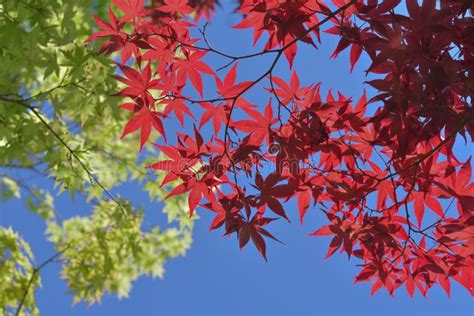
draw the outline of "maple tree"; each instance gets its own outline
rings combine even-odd
[[[189,218],[185,195],[163,200],[170,189],[155,186],[157,180],[145,168],[150,162],[129,149],[140,140],[138,133],[120,140],[122,126],[128,122],[128,112],[114,106],[119,98],[112,96],[118,90],[118,83],[112,76],[116,65],[108,58],[97,54],[99,47],[83,44],[95,26],[92,12],[102,17],[107,15],[108,0],[67,1],[63,0],[0,0],[0,159],[0,315],[38,315],[48,302],[69,307],[74,303],[83,302],[89,304],[100,302],[104,295],[127,298],[135,280],[143,276],[163,278],[167,261],[185,254],[192,244],[193,218]],[[143,198],[117,192],[117,186],[133,187],[133,183],[141,183],[141,192],[155,202],[163,203],[163,216],[168,219],[168,223],[152,221]],[[51,285],[60,281],[67,285],[70,302],[64,302],[60,297],[63,290],[51,291]],[[54,301],[48,296],[36,298],[39,291],[53,293]],[[150,143],[145,146],[149,153],[154,150]],[[56,273],[45,272],[49,269],[56,269]]]
[[[156,145],[168,158],[152,164],[148,168],[168,172],[161,185],[174,181],[181,182],[170,192],[169,197],[187,192],[190,216],[198,206],[215,213],[210,229],[223,228],[225,235],[236,235],[241,249],[251,240],[266,260],[266,238],[278,240],[269,230],[270,223],[279,218],[290,220],[284,203],[295,198],[301,222],[312,205],[324,212],[329,222],[315,231],[310,236],[329,236],[331,240],[326,258],[338,251],[361,260],[356,282],[372,281],[372,293],[384,287],[390,294],[403,285],[412,297],[416,288],[423,295],[437,283],[450,295],[450,282],[457,281],[474,295],[474,187],[470,160],[460,162],[453,147],[457,139],[472,142],[474,135],[474,111],[472,105],[474,82],[473,2],[466,0],[417,1],[383,0],[333,0],[331,4],[318,0],[241,0],[236,11],[243,16],[234,29],[253,29],[254,44],[264,37],[266,41],[263,51],[237,56],[214,49],[206,36],[206,24],[201,28],[199,22],[212,19],[217,0],[163,0],[147,2],[143,0],[112,0],[121,13],[118,17],[111,9],[108,21],[96,18],[99,29],[88,41],[101,40],[103,53],[119,52],[122,74],[115,77],[126,85],[118,94],[130,100],[121,106],[132,112],[123,134],[141,130],[140,148],[148,142],[152,128],[162,135],[164,142]],[[369,99],[364,92],[358,100],[330,92],[326,97],[321,96],[319,83],[301,86],[293,61],[301,45],[320,46],[320,31],[340,38],[332,56],[336,58],[344,49],[350,49],[350,72],[363,53],[371,60],[366,74],[377,78],[366,82],[375,92]],[[263,55],[273,55],[272,63],[252,81],[236,82],[238,63]],[[177,141],[165,134],[167,122],[177,119],[182,125],[195,126],[190,134],[176,133]],[[246,93],[264,83],[269,99],[254,105],[246,99]],[[273,74],[275,66],[284,58],[293,72],[288,81]],[[229,63],[218,69],[211,68],[203,58],[210,53],[227,59]],[[203,77],[215,79],[215,89],[208,91],[212,98],[204,98]],[[211,120],[214,133],[208,140],[200,132]],[[270,163],[277,167],[271,174],[264,174],[263,166]],[[192,88],[201,98],[191,98]],[[217,71],[230,68],[224,77]],[[427,212],[434,221],[426,223]]]

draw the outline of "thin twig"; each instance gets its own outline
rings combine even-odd
[[[48,264],[52,262],[68,249],[67,245],[65,248],[57,252],[49,258],[33,269],[33,271],[26,288],[25,289],[15,314],[16,316],[20,315],[22,309],[27,297],[31,287],[34,281],[41,269],[42,269]]]
[[[113,201],[117,204],[126,218],[128,217],[127,213],[125,209],[118,199],[103,185],[77,154],[66,142],[49,124],[37,110],[37,109],[29,105],[27,101],[21,100],[14,100],[6,98],[0,97],[0,100],[15,103],[29,110],[33,115],[37,117],[41,122],[53,135],[68,151],[71,156],[76,160],[89,177],[91,181],[91,183],[96,185]]]

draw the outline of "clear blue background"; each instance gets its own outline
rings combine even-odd
[[[465,289],[453,281],[451,299],[437,286],[430,291],[426,300],[418,292],[411,300],[403,287],[396,294],[396,298],[391,298],[384,289],[370,297],[370,283],[353,284],[353,280],[358,270],[356,261],[348,261],[346,255],[335,255],[327,260],[323,260],[329,241],[324,238],[316,238],[305,236],[326,222],[316,209],[311,209],[302,226],[298,223],[298,217],[294,202],[284,205],[292,221],[291,225],[281,220],[270,227],[271,232],[284,241],[286,246],[271,241],[267,242],[269,262],[264,261],[251,244],[240,253],[236,239],[222,237],[222,231],[209,232],[208,228],[212,218],[205,210],[197,210],[202,218],[196,223],[193,247],[187,255],[167,262],[165,280],[142,278],[136,282],[128,299],[120,300],[111,296],[104,297],[102,303],[89,306],[80,303],[72,308],[72,297],[68,292],[65,282],[59,278],[60,265],[52,263],[42,270],[43,287],[37,291],[38,303],[43,315],[397,315],[474,315],[473,300]],[[323,81],[323,91],[331,88],[338,89],[345,95],[358,99],[362,93],[365,70],[369,62],[364,54],[351,76],[349,73],[348,53],[343,53],[337,60],[328,60],[337,42],[337,37],[323,36],[323,43],[318,50],[308,46],[300,46],[295,65],[303,85]],[[0,223],[5,226],[12,225],[31,245],[39,263],[54,253],[52,246],[44,240],[44,225],[38,217],[27,212],[23,201],[13,201],[6,204],[1,204]],[[210,24],[208,34],[210,41],[220,50],[237,55],[260,50],[262,45],[251,48],[252,31],[236,31],[229,28],[239,22],[240,16],[231,13],[234,7],[230,1],[222,1],[224,6]],[[239,62],[238,80],[251,80],[264,72],[271,62],[271,56]],[[65,218],[75,214],[86,215],[91,209],[81,197],[72,202],[66,194],[57,198],[56,213]],[[148,196],[135,183],[114,191],[137,202],[148,201]],[[161,205],[144,203],[148,222],[165,225],[165,219],[161,212]],[[262,107],[268,102],[268,95],[257,86],[246,96],[254,103]],[[282,58],[275,73],[283,78],[289,79],[288,63]],[[41,187],[52,189],[52,182],[35,178],[31,182]],[[210,54],[206,58],[212,65],[221,66],[226,61]],[[176,123],[168,122],[170,136],[177,127]],[[459,153],[462,159],[472,151],[472,147]],[[212,131],[209,123],[203,133],[209,136]],[[206,86],[210,88],[213,82],[207,77]],[[32,177],[28,174],[16,173],[22,177]]]

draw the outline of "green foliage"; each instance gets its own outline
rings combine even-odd
[[[75,301],[81,299],[90,303],[99,301],[105,290],[110,293],[117,293],[119,297],[126,297],[130,291],[132,281],[142,275],[150,275],[154,277],[163,277],[163,264],[167,258],[183,254],[189,245],[189,234],[183,234],[177,229],[169,229],[161,233],[156,227],[147,233],[141,229],[143,216],[140,211],[136,217],[128,206],[125,210],[129,218],[124,217],[122,210],[113,202],[102,201],[99,205],[95,205],[91,218],[75,217],[64,221],[61,227],[51,223],[47,229],[51,239],[62,253],[63,265],[62,277],[67,280],[71,292],[75,294]]]
[[[136,181],[147,190],[152,200],[163,199],[167,191],[159,187],[157,178],[144,169],[148,162],[136,154],[137,136],[119,137],[128,118],[126,113],[116,108],[118,101],[113,95],[119,90],[112,75],[116,69],[107,57],[97,56],[97,47],[83,44],[93,29],[92,12],[101,15],[105,13],[107,1],[35,0],[8,0],[0,2],[0,121],[0,197],[4,200],[21,197],[28,209],[44,219],[49,240],[54,243],[62,266],[62,276],[67,282],[75,301],[97,302],[105,291],[123,297],[129,293],[132,281],[142,275],[163,276],[163,263],[168,259],[183,254],[190,247],[192,224],[184,197],[166,198],[164,209],[172,226],[164,230],[152,225],[144,225],[146,212],[140,212],[138,204],[115,195],[112,188]],[[1,262],[0,281],[0,309],[5,315],[7,308],[18,307],[26,290],[22,313],[38,313],[34,301],[34,287],[39,285],[39,269],[30,285],[33,269],[28,245],[11,230],[0,227]],[[66,191],[74,198],[80,194],[94,205],[91,215],[64,219],[61,209],[55,210],[53,196]],[[37,188],[31,175],[50,178],[57,190],[50,192]],[[156,156],[155,148],[146,147],[146,155]],[[20,174],[29,176],[27,181]]]
[[[41,282],[39,276],[35,271],[32,265],[33,255],[27,243],[23,240],[10,228],[0,227],[0,315],[6,315],[13,314],[18,305],[23,301],[23,307],[20,315],[25,315],[29,314],[36,315],[40,314],[36,308],[34,296],[31,291],[26,292],[27,288],[40,286]]]

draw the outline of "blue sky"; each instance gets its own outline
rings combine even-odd
[[[473,302],[467,291],[456,283],[452,283],[451,299],[438,287],[432,288],[426,300],[417,292],[412,300],[403,288],[396,292],[396,298],[392,298],[383,290],[370,297],[370,284],[362,283],[355,285],[353,280],[358,270],[356,261],[348,261],[347,256],[336,254],[327,260],[323,259],[330,240],[323,238],[313,238],[306,235],[326,222],[316,209],[310,210],[303,225],[299,224],[295,205],[291,202],[284,205],[292,221],[291,225],[281,220],[270,227],[272,233],[284,241],[286,246],[271,241],[267,242],[269,262],[265,262],[250,243],[241,253],[235,238],[222,238],[222,231],[209,232],[208,228],[213,216],[205,211],[197,209],[201,218],[195,225],[193,248],[186,255],[168,262],[164,280],[141,278],[136,282],[129,298],[122,300],[107,295],[101,303],[90,306],[81,303],[72,308],[72,296],[68,294],[65,282],[59,278],[59,264],[52,264],[42,269],[43,287],[37,291],[38,303],[43,315],[378,315],[474,315]],[[364,73],[369,61],[364,54],[351,76],[349,73],[348,53],[343,53],[337,60],[328,60],[338,38],[325,36],[318,50],[308,46],[300,46],[294,67],[297,71],[304,86],[314,82],[323,82],[323,92],[330,88],[339,89],[345,95],[358,99],[363,91]],[[20,200],[1,205],[0,224],[6,226],[12,225],[31,245],[39,263],[54,253],[51,245],[44,240],[44,225],[41,220],[25,210],[25,205]],[[251,47],[252,39],[251,31],[234,31],[229,28],[238,22],[239,16],[231,13],[233,6],[225,5],[208,27],[208,37],[217,49],[237,55],[259,50]],[[91,208],[80,197],[73,201],[66,194],[57,198],[56,211],[65,217],[75,214],[86,215]],[[251,80],[266,70],[271,60],[270,56],[239,63],[238,80]],[[147,195],[135,183],[114,191],[136,201],[148,201]],[[144,202],[146,214],[151,222],[164,224],[164,217],[160,215],[161,205]],[[264,107],[269,97],[258,88],[247,96],[254,103]],[[275,73],[284,78],[289,78],[287,61],[281,60]],[[218,66],[224,64],[225,60],[209,55],[208,59],[211,64]],[[51,189],[52,183],[46,180],[35,180],[38,186]],[[472,151],[472,146],[459,155],[464,158]],[[178,125],[171,122],[169,136]],[[211,124],[203,134],[210,135]],[[211,88],[212,82],[206,81],[206,87]]]

